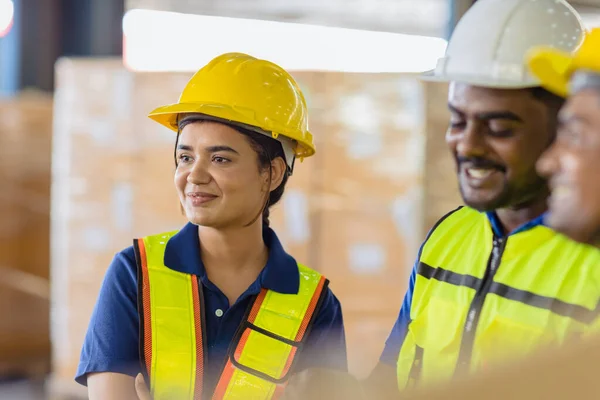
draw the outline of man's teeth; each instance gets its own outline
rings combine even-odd
[[[495,171],[494,169],[484,168],[468,168],[467,171],[468,175],[476,179],[482,179],[486,178],[490,175]]]

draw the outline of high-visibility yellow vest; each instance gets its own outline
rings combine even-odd
[[[319,273],[299,264],[300,284],[298,294],[283,294],[263,289],[254,301],[235,338],[214,394],[203,393],[203,373],[205,362],[204,309],[201,283],[198,277],[173,270],[164,265],[164,255],[167,242],[177,231],[134,240],[134,246],[138,263],[138,304],[140,319],[140,351],[143,368],[154,400],[211,398],[216,399],[274,399],[281,395],[286,384],[291,366],[320,306],[328,281]]]
[[[408,330],[399,354],[397,366],[398,383],[401,390],[414,384],[448,380],[456,373],[469,372],[522,356],[542,346],[562,344],[570,336],[584,335],[597,327],[597,316],[600,297],[600,250],[574,242],[541,225],[511,235],[507,238],[495,238],[487,215],[463,206],[443,218],[432,231],[422,249],[413,293]]]

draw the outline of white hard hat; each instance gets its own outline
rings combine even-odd
[[[574,51],[581,43],[585,29],[576,11],[565,0],[479,0],[468,10],[458,23],[449,41],[445,56],[439,60],[435,69],[424,74],[422,79],[432,81],[458,81],[477,86],[497,88],[523,88],[539,86],[539,82],[530,72],[527,65],[526,55],[531,48],[539,46],[550,46],[566,52]]]

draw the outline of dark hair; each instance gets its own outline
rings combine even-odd
[[[564,98],[549,91],[543,88],[538,86],[539,87],[534,87],[530,89],[531,93],[533,97],[545,103],[549,107],[556,109],[556,111],[562,107],[565,101]]]
[[[554,141],[556,134],[558,122],[558,114],[565,102],[564,98],[553,93],[547,90],[542,87],[534,87],[530,89],[530,91],[533,97],[539,101],[545,104],[549,111],[548,115],[549,123],[548,127],[551,133],[550,142]]]
[[[220,122],[234,129],[246,137],[250,144],[257,154],[258,162],[258,167],[261,172],[268,168],[269,172],[269,187],[271,180],[271,175],[272,161],[280,156],[284,161],[286,160],[282,145],[280,142],[266,135],[236,125]],[[290,174],[286,163],[286,170],[279,186],[269,193],[268,197],[265,202],[262,212],[262,221],[264,225],[269,226],[270,207],[278,203],[282,197]],[[189,117],[182,119],[179,123],[179,132],[177,135],[175,146],[175,164],[177,167],[177,158],[176,153],[180,133],[187,124],[194,122],[202,122],[202,118]],[[251,224],[257,219],[255,218],[249,223]]]

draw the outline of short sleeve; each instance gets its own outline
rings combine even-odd
[[[328,288],[320,309],[310,332],[304,344],[297,363],[294,369],[296,373],[308,368],[326,368],[347,371],[348,367],[347,362],[347,354],[345,334],[341,304],[332,291]]]
[[[87,385],[87,375],[91,373],[104,372],[113,372],[135,376],[140,372],[141,368],[139,357],[139,319],[137,311],[137,271],[134,250],[130,247],[117,254],[110,265],[105,276],[88,328],[85,338],[75,379],[80,384]]]

